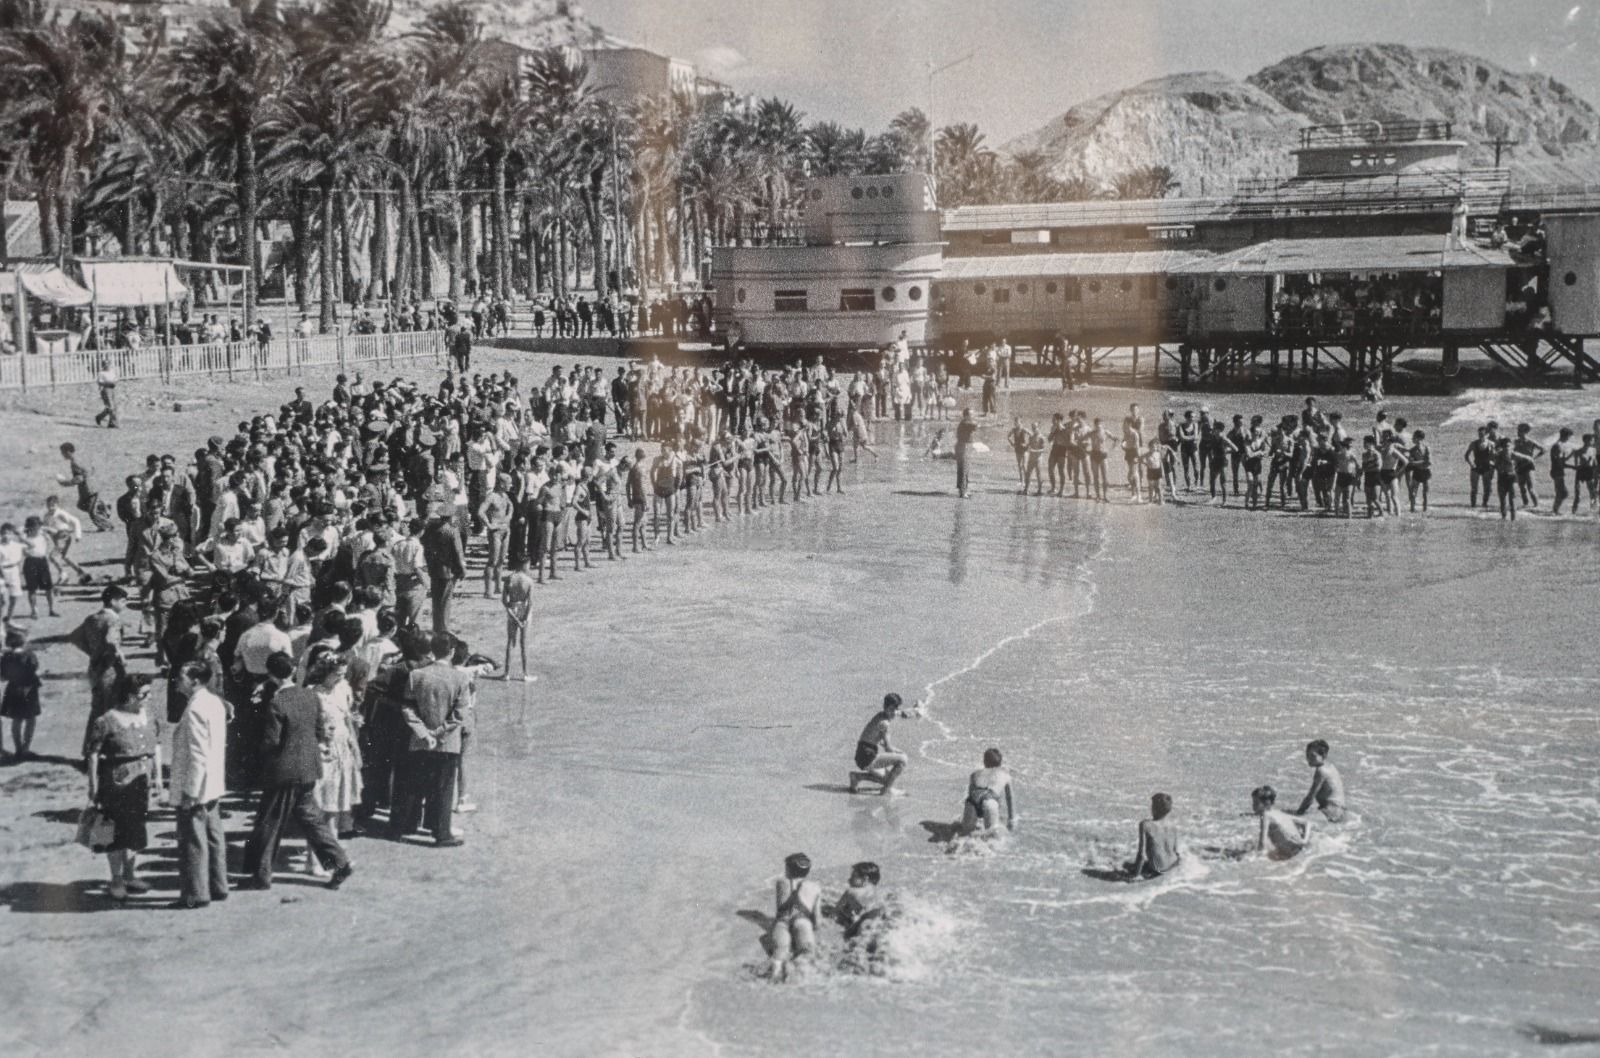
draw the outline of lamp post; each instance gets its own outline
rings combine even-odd
[[[927,115],[928,133],[928,161],[929,175],[937,192],[936,173],[936,124],[934,120],[934,79],[936,75],[947,71],[972,59],[977,52],[974,50],[936,67],[932,59],[927,60],[927,87],[928,109]]]

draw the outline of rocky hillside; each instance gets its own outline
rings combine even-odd
[[[1478,58],[1450,50],[1377,44],[1322,47],[1283,60],[1239,82],[1219,73],[1190,73],[1161,78],[1079,104],[1041,128],[1003,145],[1007,154],[1039,149],[1055,161],[1052,172],[1060,178],[1084,177],[1106,184],[1119,174],[1152,164],[1169,166],[1180,180],[1179,195],[1223,192],[1238,178],[1285,175],[1292,171],[1293,131],[1305,125],[1369,119],[1450,119],[1459,136],[1469,141],[1469,165],[1492,162],[1492,140],[1499,136],[1517,143],[1505,157],[1515,176],[1533,180],[1600,180],[1600,112],[1547,75],[1513,73]]]
[[[1180,184],[1175,193],[1191,196],[1215,193],[1239,177],[1288,174],[1291,161],[1285,150],[1295,130],[1308,122],[1262,90],[1212,71],[1163,77],[1081,103],[1038,130],[1005,144],[1003,151],[1012,155],[1036,149],[1057,161],[1051,172],[1061,179],[1084,178],[1106,185],[1118,175],[1150,164],[1170,166]]]
[[[531,49],[554,46],[585,46],[603,43],[607,35],[587,18],[580,4],[566,0],[482,0],[476,5],[484,23],[486,38],[503,40]],[[403,30],[417,23],[438,0],[396,0],[394,8],[394,26]]]

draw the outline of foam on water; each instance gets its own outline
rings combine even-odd
[[[1593,394],[1580,390],[1478,389],[1468,389],[1461,397],[1461,402],[1442,423],[1444,427],[1461,426],[1475,428],[1491,421],[1497,422],[1503,433],[1510,431],[1519,423],[1526,422],[1533,426],[1537,436],[1554,440],[1559,426],[1573,427],[1578,436],[1587,431],[1600,411]]]

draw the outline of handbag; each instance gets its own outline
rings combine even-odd
[[[80,814],[75,839],[78,844],[95,852],[104,851],[115,839],[115,822],[96,806],[91,804],[85,807]]]

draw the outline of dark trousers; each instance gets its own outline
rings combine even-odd
[[[409,732],[399,716],[398,707],[386,702],[379,705],[371,720],[361,730],[363,794],[357,818],[368,819],[379,809],[390,809],[394,802],[393,788],[398,785],[397,775],[407,751]]]
[[[458,754],[423,750],[412,750],[407,754],[402,775],[398,777],[395,808],[392,814],[394,835],[399,837],[411,834],[422,824],[437,841],[451,838],[457,774],[459,759]]]
[[[191,903],[204,904],[214,899],[225,899],[228,894],[226,839],[221,818],[219,801],[214,801],[176,810],[180,882],[183,900]]]
[[[957,484],[958,493],[965,494],[969,486],[969,446],[963,445],[958,445],[955,454],[956,458]]]
[[[421,579],[408,577],[396,579],[396,591],[395,616],[400,628],[416,626],[426,595]]]
[[[453,578],[434,577],[431,584],[432,612],[432,628],[434,633],[438,634],[449,630],[449,622],[451,601],[457,581]]]
[[[298,783],[268,787],[265,791],[244,851],[243,870],[262,884],[271,884],[277,850],[285,828],[291,819],[299,823],[311,851],[325,868],[338,871],[349,863],[348,858],[329,826],[325,815],[314,796],[315,783]]]

